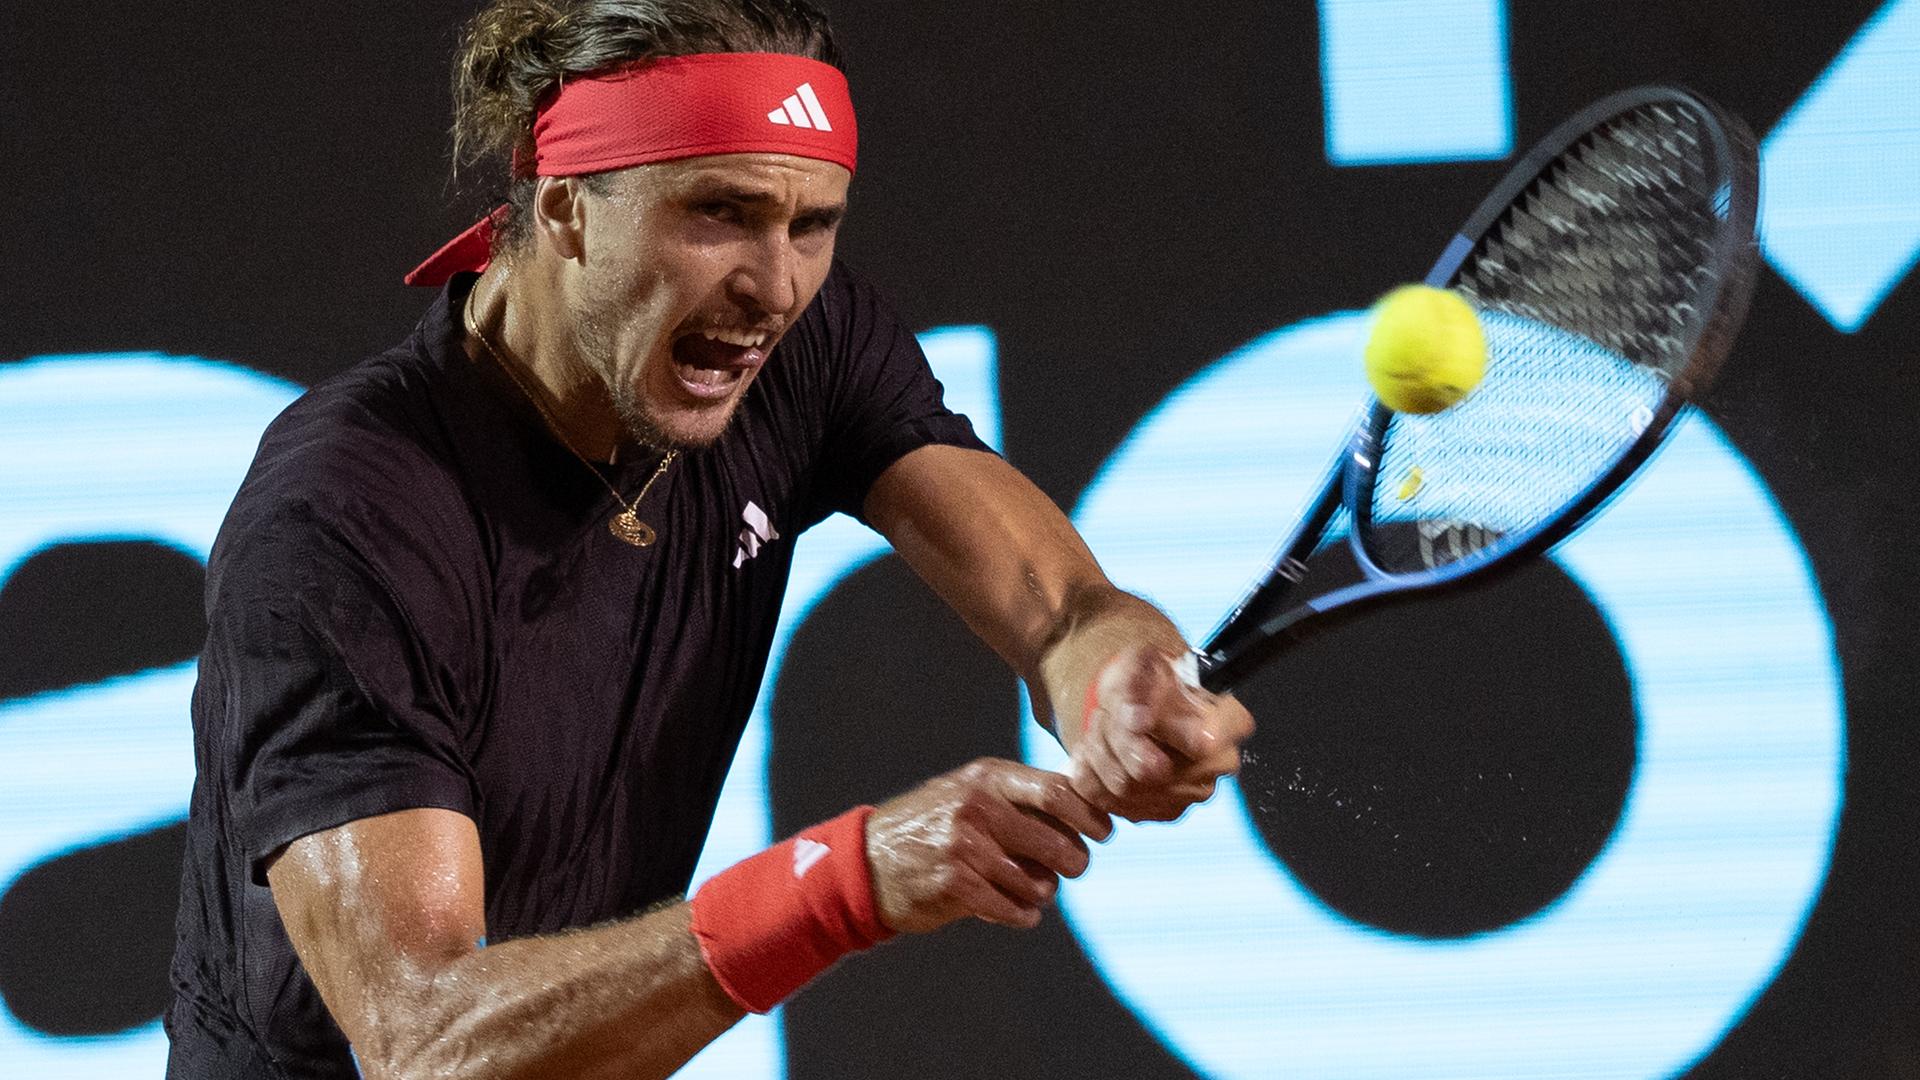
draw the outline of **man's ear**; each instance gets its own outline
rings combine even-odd
[[[576,177],[539,177],[537,181],[532,207],[535,229],[561,258],[571,261],[580,261],[585,256],[586,188]]]

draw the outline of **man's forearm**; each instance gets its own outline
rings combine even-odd
[[[705,882],[694,901],[673,903],[640,916],[577,931],[478,945],[486,931],[480,846],[472,819],[447,809],[417,808],[360,819],[295,840],[266,869],[280,918],[304,968],[370,1078],[666,1077],[750,1010],[767,1011],[842,957],[891,936],[874,902],[864,829],[872,808],[858,807],[743,860]],[[795,875],[796,851],[811,854],[804,875]]]
[[[872,485],[865,504],[867,516],[914,569],[1027,684],[1036,720],[1053,731],[1073,756],[1066,774],[1077,795],[1096,808],[1140,820],[1172,820],[1192,804],[1210,798],[1218,778],[1238,769],[1238,747],[1251,730],[1251,719],[1237,702],[1203,693],[1192,684],[1191,671],[1164,662],[1185,652],[1187,645],[1173,623],[1146,601],[1114,588],[1071,523],[1048,497],[998,456],[952,447],[926,446],[899,459]],[[1098,716],[1091,740],[1082,736],[1087,716]],[[1099,708],[1088,707],[1092,687],[1097,687]]]
[[[414,989],[390,1001],[364,1003],[365,1030],[384,1033],[385,1045],[355,1045],[369,1080],[409,1080],[414,1077],[666,1077],[739,1020],[744,1012],[725,995],[707,968],[690,929],[690,904],[676,903],[645,915],[581,931],[515,940],[470,952],[413,981]]]

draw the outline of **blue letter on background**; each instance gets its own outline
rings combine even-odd
[[[1839,330],[1856,332],[1920,257],[1920,0],[1892,0],[1868,23],[1766,139],[1763,147],[1762,236],[1768,258]]]
[[[1320,0],[1321,63],[1324,88],[1327,159],[1339,166],[1506,158],[1513,146],[1513,110],[1507,59],[1505,0]]]
[[[162,543],[204,560],[265,425],[298,393],[296,387],[231,364],[153,354],[44,357],[0,368],[0,585],[36,552],[61,543],[138,539]],[[190,662],[0,703],[0,893],[29,868],[65,852],[183,819],[194,774],[188,708],[195,666]],[[157,1022],[117,1036],[57,1039],[35,1032],[0,1008],[0,1075],[47,1078],[157,1075],[165,1067],[166,1039]]]

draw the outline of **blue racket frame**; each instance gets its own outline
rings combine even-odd
[[[1727,356],[1750,303],[1759,256],[1753,230],[1758,206],[1758,161],[1754,137],[1741,121],[1696,93],[1676,87],[1650,86],[1625,91],[1595,103],[1551,131],[1505,176],[1454,237],[1424,279],[1429,286],[1451,287],[1476,246],[1559,158],[1592,132],[1622,114],[1664,103],[1699,115],[1722,175],[1715,204],[1728,226],[1716,235],[1708,264],[1716,271],[1699,307],[1711,314],[1691,327],[1686,358],[1642,433],[1583,491],[1533,528],[1512,532],[1452,562],[1419,572],[1391,572],[1381,568],[1366,549],[1382,449],[1394,412],[1374,399],[1330,469],[1313,504],[1288,536],[1266,577],[1243,599],[1199,651],[1200,682],[1208,691],[1226,692],[1279,652],[1378,606],[1487,580],[1549,550],[1600,510],[1653,455],[1689,401],[1711,383]],[[1343,505],[1352,519],[1347,539],[1365,580],[1282,607],[1307,574],[1307,562]]]

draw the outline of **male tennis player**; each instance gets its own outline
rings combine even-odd
[[[307,394],[272,425],[216,543],[209,575],[210,631],[194,701],[197,766],[169,1024],[173,1078],[486,1076],[646,1077],[669,1073],[749,1011],[770,1009],[849,952],[968,916],[1028,928],[1118,815],[1173,819],[1234,770],[1251,722],[1239,704],[1190,689],[1174,672],[1184,642],[1161,614],[1110,585],[1060,512],[947,409],[914,340],[865,280],[833,259],[855,160],[855,116],[825,20],[799,0],[495,0],[473,24],[458,71],[460,152],[511,155],[510,201],[412,275],[442,289],[411,339]],[[1072,753],[1071,777],[983,759],[878,806],[852,809],[727,870],[681,901],[764,668],[796,535],[834,510],[863,515],[1022,677]]]

